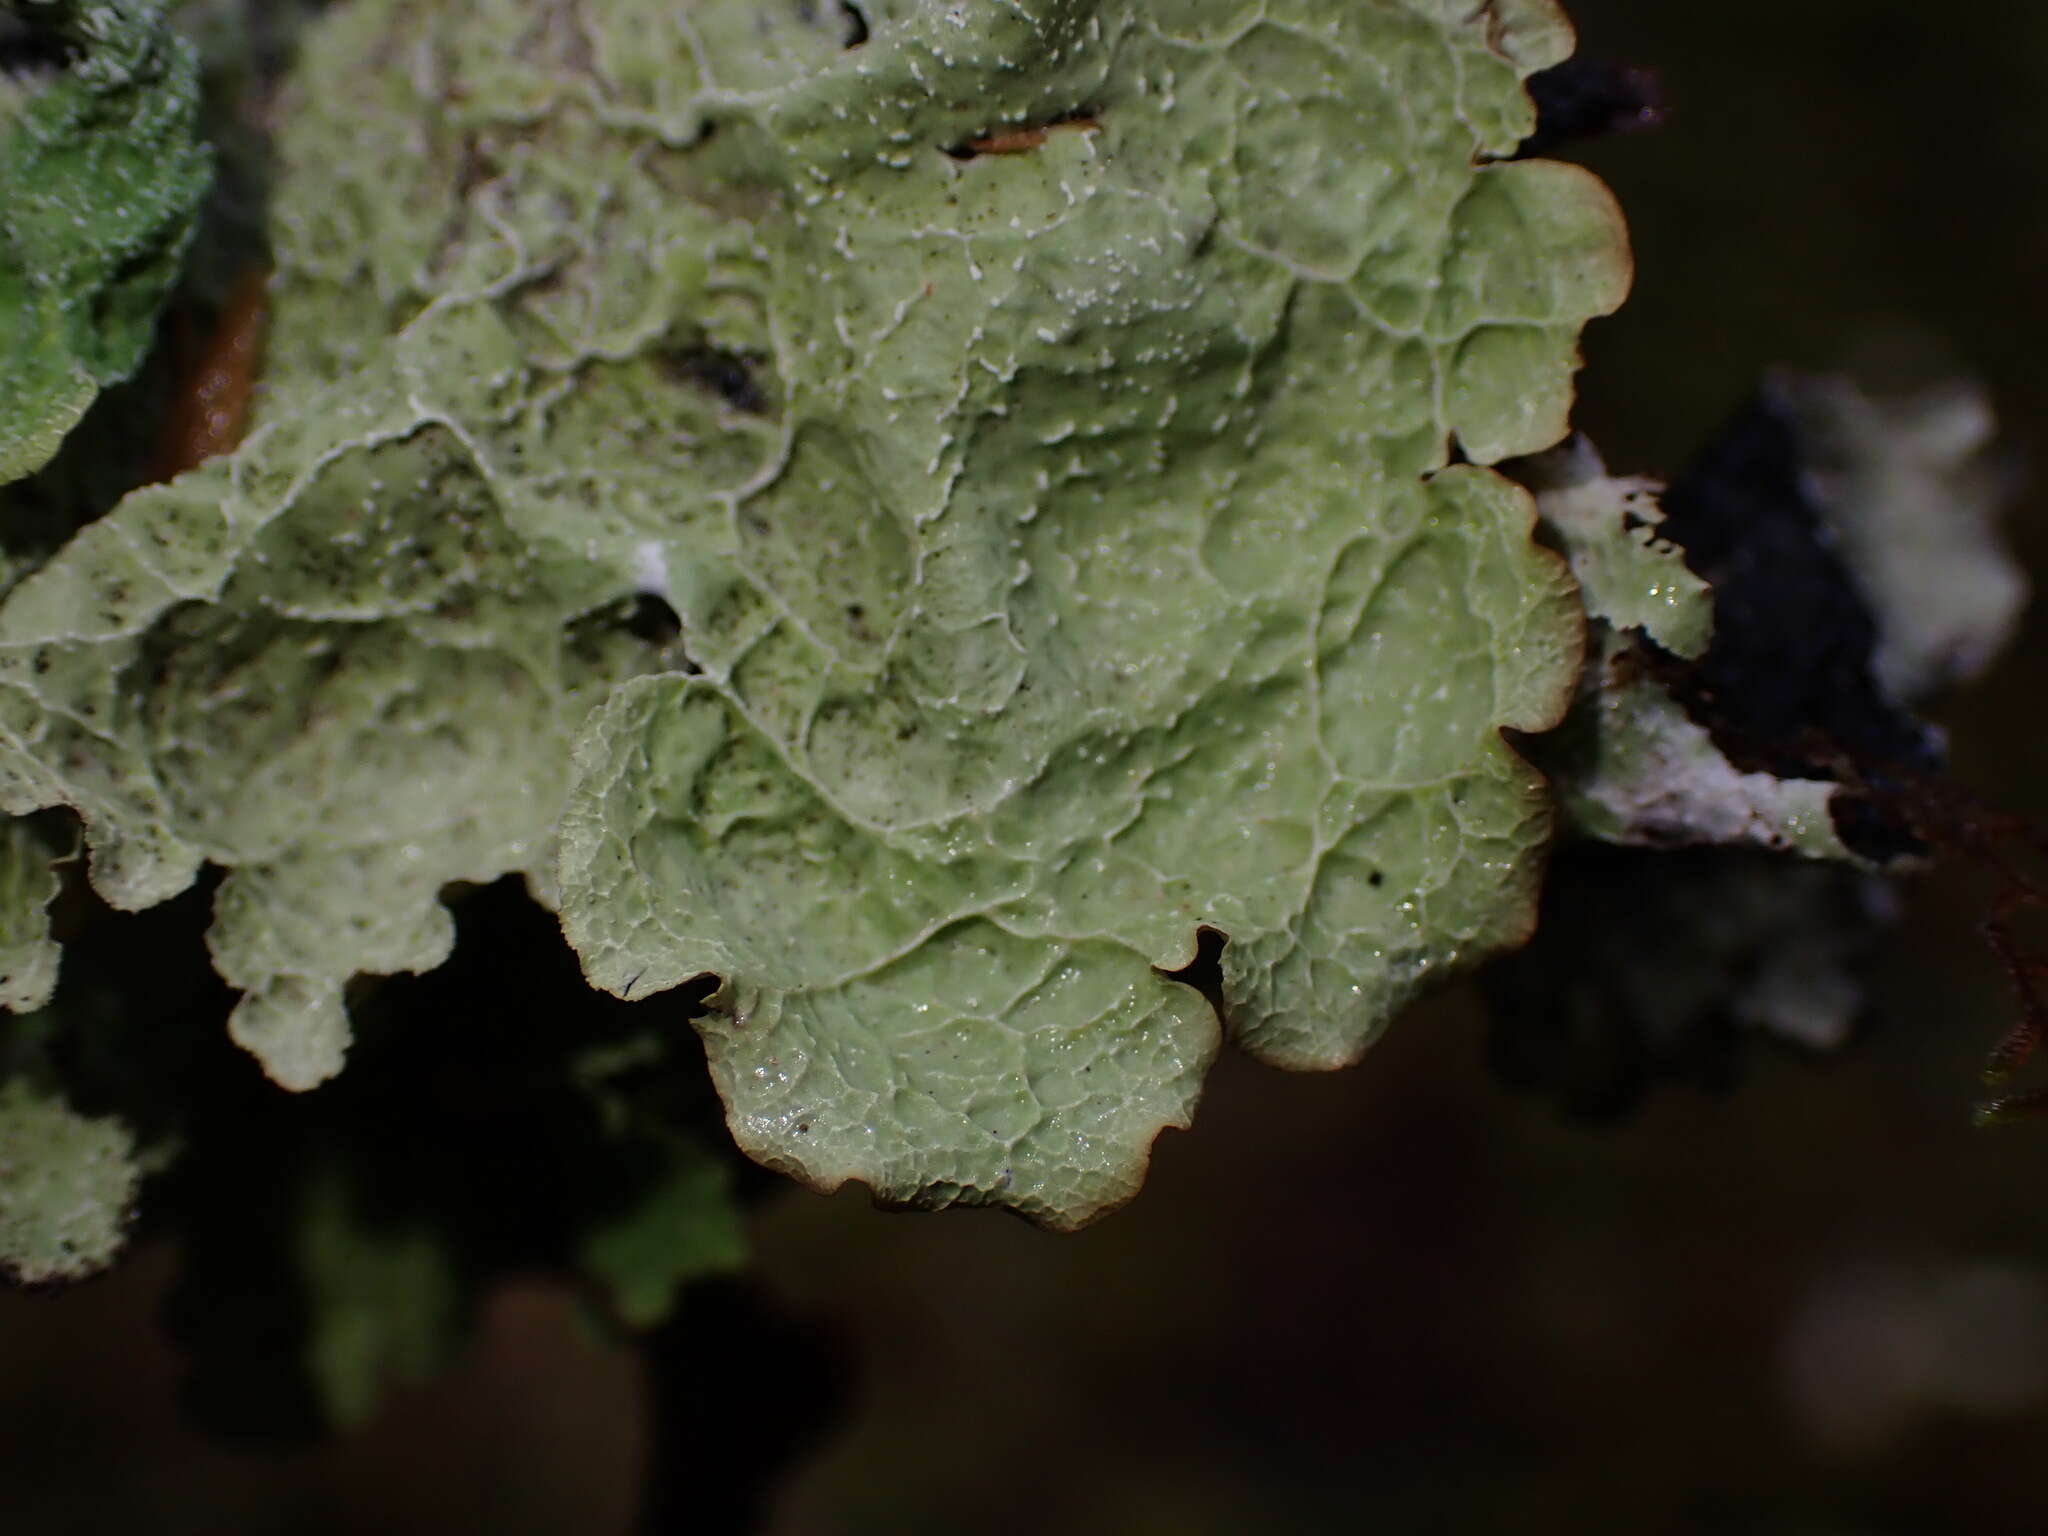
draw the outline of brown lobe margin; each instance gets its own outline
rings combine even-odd
[[[1091,1226],[1134,1201],[1147,1184],[1159,1136],[1169,1130],[1188,1130],[1202,1094],[1200,1085],[1183,1119],[1161,1119],[1132,1157],[1125,1186],[1114,1196],[1077,1214],[1041,1205],[1021,1205],[1005,1202],[1006,1182],[989,1189],[941,1182],[901,1195],[884,1194],[860,1171],[834,1177],[817,1175],[770,1146],[749,1141],[733,1119],[731,1104],[715,1070],[712,1079],[727,1114],[727,1127],[738,1149],[753,1162],[819,1195],[834,1195],[849,1182],[865,1186],[875,1209],[893,1212],[933,1213],[954,1208],[992,1207],[1042,1230],[1065,1234]],[[1226,1037],[1221,992],[1220,955],[1229,941],[1227,933],[1207,923],[1197,927],[1195,958],[1175,971],[1153,966],[1154,974],[1192,986],[1210,1004],[1216,1025],[1199,1066],[1198,1081],[1203,1086]],[[717,998],[723,982],[713,973],[702,974],[683,984],[694,992],[692,1018],[711,1013],[725,1014],[731,1027],[744,1030],[745,1020],[720,1008]],[[808,1135],[808,1123],[795,1126],[798,1135]]]

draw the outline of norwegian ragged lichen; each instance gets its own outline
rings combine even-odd
[[[355,1],[317,22],[281,103],[271,352],[251,439],[233,455],[127,501],[0,607],[0,789],[9,807],[78,807],[103,894],[139,906],[225,866],[212,940],[221,971],[245,991],[234,1029],[282,1082],[307,1087],[341,1065],[350,975],[435,965],[450,940],[440,888],[516,870],[553,901],[593,983],[635,997],[709,971],[723,979],[700,1023],[735,1135],[751,1154],[822,1186],[857,1177],[895,1201],[1002,1203],[1066,1227],[1130,1195],[1158,1129],[1186,1121],[1220,1032],[1210,1002],[1176,978],[1205,928],[1220,934],[1223,1025],[1252,1052],[1291,1066],[1350,1062],[1419,987],[1526,933],[1550,817],[1538,777],[1500,738],[1556,721],[1578,670],[1583,619],[1563,563],[1533,542],[1531,499],[1484,466],[1563,434],[1580,325],[1621,300],[1629,259],[1612,201],[1579,169],[1508,158],[1533,121],[1521,80],[1570,43],[1551,4],[1041,1],[1007,7],[868,4],[860,38],[832,6],[596,0],[553,6]],[[641,598],[666,604],[678,631],[650,643],[624,621]]]

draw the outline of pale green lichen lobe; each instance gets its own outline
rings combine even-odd
[[[593,982],[632,997],[711,971],[725,980],[701,1026],[735,1134],[749,1153],[823,1187],[857,1177],[890,1201],[999,1203],[1074,1226],[1132,1194],[1157,1130],[1186,1122],[1220,1031],[1208,1002],[1170,975],[1217,929],[1227,1027],[1260,1056],[1301,1067],[1352,1061],[1417,987],[1527,933],[1550,818],[1538,778],[1499,737],[1555,722],[1577,674],[1583,623],[1563,562],[1533,543],[1530,497],[1481,465],[1563,434],[1580,326],[1622,298],[1629,257],[1612,200],[1582,170],[1506,159],[1533,122],[1521,77],[1561,55],[1569,36],[1549,4],[1032,1],[1015,5],[870,4],[861,47],[829,5],[597,0],[547,6],[353,0],[315,24],[281,103],[273,346],[253,437],[236,455],[128,500],[0,607],[0,803],[78,807],[102,893],[141,906],[225,865],[212,945],[245,999],[234,1028],[283,1083],[309,1087],[340,1065],[350,975],[434,965],[449,943],[440,888],[518,869],[560,910]],[[618,618],[638,597],[663,599],[682,627],[672,644],[630,641]]]
[[[1223,932],[1226,1015],[1239,1040],[1273,1060],[1315,1067],[1349,1061],[1422,981],[1524,933],[1547,820],[1535,781],[1497,736],[1554,722],[1578,660],[1579,626],[1562,572],[1530,543],[1527,499],[1485,471],[1444,469],[1452,435],[1483,460],[1549,443],[1562,431],[1578,325],[1620,299],[1627,259],[1606,194],[1569,167],[1474,163],[1509,150],[1530,124],[1516,69],[1485,21],[1405,7],[908,7],[830,67],[724,105],[715,150],[770,194],[756,227],[787,427],[785,456],[734,507],[736,588],[757,596],[737,645],[724,607],[682,613],[703,674],[639,681],[585,728],[563,843],[564,920],[595,982],[628,993],[716,971],[728,984],[702,1026],[738,1138],[751,1153],[823,1186],[858,1177],[892,1200],[1003,1202],[1057,1226],[1082,1221],[1131,1193],[1154,1130],[1184,1121],[1215,1039],[1203,1004],[1156,968],[1184,965],[1204,924]],[[1042,124],[1024,153],[973,152],[978,141]]]

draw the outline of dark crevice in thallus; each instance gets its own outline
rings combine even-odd
[[[32,80],[64,70],[77,62],[81,54],[75,46],[51,30],[31,27],[26,20],[10,12],[0,12],[0,72],[18,79]]]
[[[1060,113],[1037,123],[997,125],[988,129],[979,136],[942,147],[942,152],[954,160],[967,161],[990,155],[1000,156],[1027,153],[1041,146],[1051,132],[1057,130],[1092,130],[1098,122],[1098,114],[1093,107],[1081,107]]]
[[[724,982],[716,973],[703,973],[667,988],[640,991],[640,984],[645,974],[644,969],[628,978],[616,995],[621,1001],[636,1002],[669,993],[672,1001],[677,1002],[686,1018],[693,1019],[711,1011],[708,1000]]]
[[[1195,958],[1179,969],[1154,968],[1158,974],[1193,988],[1208,1001],[1220,1020],[1226,1016],[1222,985],[1221,957],[1229,941],[1228,934],[1217,928],[1203,923],[1197,930],[1197,949]]]
[[[871,35],[870,26],[863,11],[849,0],[841,0],[840,9],[845,22],[843,45],[848,50],[860,47],[868,41]]]
[[[716,973],[707,972],[691,977],[671,990],[671,999],[685,1018],[694,1019],[711,1011],[709,1000],[724,984],[724,978]]]
[[[681,638],[682,622],[672,605],[659,593],[644,591],[635,594],[631,600],[631,607],[622,621],[622,626],[628,634],[652,646],[663,647],[675,644]],[[685,670],[696,671],[694,664],[686,664]]]
[[[1595,58],[1575,58],[1530,76],[1524,84],[1537,111],[1536,130],[1518,146],[1513,159],[1540,157],[1564,144],[1638,130],[1659,124],[1666,113],[1660,82],[1654,72]]]
[[[703,670],[686,649],[682,619],[664,595],[651,589],[628,594],[574,621],[564,640],[571,654],[588,665],[604,667],[607,649],[621,633],[658,653],[658,669],[696,675]]]
[[[712,391],[735,410],[755,415],[766,414],[770,407],[770,398],[757,375],[758,363],[738,352],[708,344],[696,344],[661,353],[659,361],[672,377]]]

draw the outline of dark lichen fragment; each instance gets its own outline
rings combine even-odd
[[[1683,549],[1686,564],[1714,590],[1714,640],[1699,661],[1665,668],[1674,690],[1734,765],[1784,778],[1852,779],[1879,791],[1942,766],[1938,738],[1881,687],[1874,666],[1880,627],[1806,486],[1807,453],[1794,415],[1768,385],[1666,491],[1662,534]],[[1838,793],[1833,804],[1838,833],[1850,848],[1880,862],[1923,850],[1911,829],[1868,797]]]

